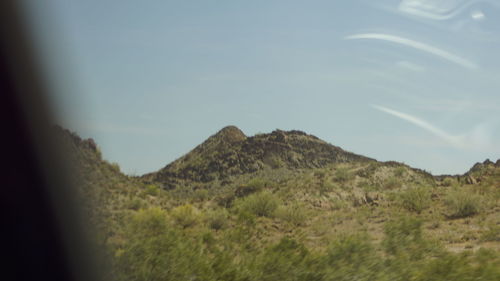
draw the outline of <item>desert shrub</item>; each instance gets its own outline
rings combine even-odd
[[[417,187],[415,188],[411,188],[406,190],[399,193],[399,201],[401,206],[409,211],[419,213],[430,206],[431,202],[431,193],[427,188],[423,187]]]
[[[139,210],[143,205],[143,203],[141,199],[137,198],[133,198],[127,202],[127,208],[130,209],[135,210]]]
[[[293,225],[298,226],[303,225],[305,222],[307,218],[307,211],[304,207],[299,204],[295,203],[296,204],[284,205],[278,207],[275,213],[276,217]]]
[[[358,182],[357,186],[365,191],[369,192],[370,191],[378,191],[380,190],[380,186],[378,184],[370,182],[371,181],[366,180],[362,180]]]
[[[500,275],[500,265],[498,257],[494,252],[483,249],[479,249],[474,256],[471,252],[466,252],[458,254],[447,253],[441,256],[437,259],[429,259],[424,266],[421,267],[414,280],[423,281],[431,281],[452,280],[457,281],[480,280],[497,280]]]
[[[456,182],[457,181],[452,178],[448,177],[446,178],[442,181],[442,185],[446,187],[449,187],[456,183]]]
[[[241,226],[241,228],[242,228],[255,227],[256,217],[255,215],[244,210],[239,210],[237,214],[236,215],[236,225]]]
[[[468,256],[465,253],[460,255],[445,255],[435,260],[428,262],[425,267],[421,268],[420,278],[417,280],[437,280],[458,280],[456,281],[465,280],[478,280],[476,279],[469,279],[471,278],[470,274],[472,271],[470,267]]]
[[[475,264],[475,272],[482,276],[475,280],[498,280],[498,276],[500,276],[500,251],[492,249],[480,248],[475,253],[473,264]]]
[[[338,182],[342,182],[343,183],[349,181],[353,176],[349,169],[342,167],[338,167],[340,168],[337,168],[334,174],[334,180]]]
[[[98,146],[96,146],[96,150],[95,151],[98,159],[102,159],[102,152],[100,147]]]
[[[148,195],[155,196],[159,194],[160,189],[157,185],[151,184],[150,184],[145,187],[145,193]]]
[[[309,253],[305,246],[298,242],[288,237],[283,237],[279,243],[267,249],[258,260],[255,280],[271,281],[280,280],[314,280],[315,273],[310,270],[307,265],[307,260]]]
[[[334,198],[330,198],[329,201],[331,210],[340,210],[345,208],[349,206],[349,204],[344,200],[337,197],[332,197]]]
[[[215,198],[215,201],[219,207],[228,208],[232,206],[233,202],[236,198],[235,194],[231,192],[229,193],[220,195]]]
[[[401,188],[402,186],[402,182],[398,179],[395,177],[391,177],[385,180],[383,185],[385,189],[389,189],[389,190]]]
[[[273,169],[277,169],[285,166],[285,163],[278,157],[272,157],[270,160],[270,164]]]
[[[167,217],[165,211],[159,208],[153,208],[148,209],[144,210],[141,210],[134,214],[130,222],[129,227],[131,234],[138,235],[143,235],[144,237],[155,236],[161,234],[163,230],[168,228],[167,223]]]
[[[269,183],[268,181],[261,178],[253,178],[244,185],[238,187],[235,191],[235,195],[238,197],[244,197],[257,192],[261,191],[270,184]]]
[[[266,180],[261,178],[253,178],[247,182],[246,186],[247,186],[256,190],[260,190],[268,186],[269,184],[270,183]]]
[[[500,242],[500,226],[498,225],[490,225],[487,230],[482,233],[481,237],[481,241],[488,242],[490,241],[495,242]]]
[[[318,177],[320,179],[325,179],[327,175],[327,170],[325,169],[318,169],[314,171],[314,176]]]
[[[190,204],[186,204],[175,208],[170,212],[170,215],[175,223],[183,228],[185,228],[193,226],[198,223],[199,219],[200,219],[200,215],[197,209],[191,205]]]
[[[323,181],[325,182],[320,183],[318,187],[319,194],[322,195],[323,195],[330,192],[334,191],[337,187],[336,185],[328,181]]]
[[[347,235],[339,237],[330,245],[324,258],[326,279],[329,280],[375,280],[380,273],[382,264],[376,254],[375,250],[371,245],[369,237],[363,234],[357,234],[355,235]]]
[[[116,172],[120,172],[121,170],[119,164],[115,162],[111,163],[110,164],[110,165],[113,171],[114,170]]]
[[[239,199],[236,204],[236,208],[240,210],[240,212],[246,212],[254,215],[259,216],[271,217],[276,209],[278,208],[279,204],[279,200],[271,193],[267,191],[262,191],[264,192],[255,193],[247,197]]]
[[[169,227],[165,212],[158,208],[152,208],[154,209],[142,210],[136,213],[127,224],[125,228],[125,241],[122,247],[116,251],[115,258],[114,274],[121,280],[131,281],[148,280],[211,280],[213,275],[212,269],[209,267],[208,258],[200,249],[200,244],[196,241],[189,241],[184,238],[179,231]]]
[[[332,242],[328,249],[327,254],[329,260],[329,264],[348,263],[355,263],[359,266],[365,260],[368,255],[373,254],[374,249],[370,243],[370,239],[365,235],[343,235]]]
[[[205,220],[208,226],[212,229],[217,230],[224,229],[228,224],[228,217],[229,215],[226,209],[222,208],[219,208],[208,212],[205,218]]]
[[[382,244],[387,253],[395,256],[399,259],[409,259],[411,260],[420,259],[431,253],[441,250],[439,245],[424,239],[422,235],[422,221],[416,218],[408,216],[401,217],[387,223],[384,228],[385,237]]]
[[[406,172],[407,171],[405,167],[399,167],[394,170],[394,175],[397,177],[402,177]]]
[[[492,203],[494,204],[498,204],[500,200],[500,185],[498,185],[498,182],[500,182],[500,179],[495,180],[497,181],[489,182],[485,181],[479,186],[474,187],[474,191],[478,194],[489,200],[488,204]]]
[[[469,192],[464,189],[453,189],[448,192],[445,199],[445,202],[448,208],[449,216],[453,218],[459,218],[471,216],[479,213],[481,210],[482,197],[480,195]]]
[[[200,189],[196,189],[193,194],[193,199],[197,200],[198,201],[203,201],[209,198],[209,193],[207,189],[201,188]]]
[[[380,164],[376,162],[372,162],[367,166],[357,170],[356,173],[356,175],[361,176],[359,177],[367,178],[373,175],[374,173],[380,165]]]

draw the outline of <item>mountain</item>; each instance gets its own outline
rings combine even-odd
[[[75,133],[58,126],[53,129],[57,139],[60,143],[60,148],[66,153],[68,166],[72,166],[68,170],[79,195],[82,203],[81,207],[88,220],[89,228],[103,236],[104,241],[108,238],[114,236],[128,213],[132,210],[144,207],[163,205],[165,201],[164,197],[153,197],[149,195],[159,195],[162,191],[158,187],[149,185],[133,177],[128,176],[122,173],[118,164],[109,162],[103,159],[100,149],[93,139],[83,139]]]
[[[434,177],[428,173],[397,162],[381,162],[345,151],[300,131],[280,131],[248,137],[235,127],[231,126],[223,129],[187,154],[159,171],[140,177],[127,176],[120,172],[119,166],[103,159],[96,143],[91,139],[82,139],[76,134],[61,128],[55,130],[68,154],[68,164],[74,166],[73,175],[82,196],[82,206],[88,215],[91,234],[107,258],[109,279],[124,280],[415,280],[497,280],[500,272],[500,161],[478,163],[463,175]]]
[[[184,180],[204,183],[216,180],[224,182],[233,176],[257,172],[261,170],[283,168],[290,170],[320,168],[331,164],[353,162],[367,162],[376,160],[349,152],[323,141],[316,137],[297,130],[288,131],[276,130],[268,134],[260,134],[248,137],[239,129],[234,126],[227,126],[185,155],[156,172],[145,175],[143,178],[155,182],[160,182],[168,187],[172,187],[172,182],[178,182]]]

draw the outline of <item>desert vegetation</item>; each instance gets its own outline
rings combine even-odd
[[[500,167],[490,163],[480,165],[464,176],[438,178],[402,164],[377,162],[368,160],[325,164],[320,167],[290,168],[284,157],[280,166],[269,165],[255,171],[232,175],[223,179],[202,181],[202,176],[195,176],[198,180],[175,179],[175,187],[168,182],[152,181],[153,176],[139,177],[127,176],[101,158],[100,154],[76,140],[69,138],[81,167],[81,189],[89,219],[89,224],[96,225],[96,242],[109,262],[109,279],[122,280],[422,280],[497,280],[500,275],[500,200]],[[235,141],[241,141],[242,137],[236,134]]]

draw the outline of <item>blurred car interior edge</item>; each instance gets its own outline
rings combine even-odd
[[[4,255],[7,259],[7,264],[3,267],[6,271],[3,280],[100,280],[92,265],[93,259],[89,254],[90,248],[82,228],[79,211],[74,203],[76,199],[64,165],[61,160],[61,154],[50,139],[48,132],[51,127],[50,109],[45,101],[46,88],[33,53],[33,48],[21,17],[19,2],[7,0],[0,3],[1,32],[0,59],[0,89],[2,99],[0,112],[3,131],[2,137],[3,183],[0,196],[4,226],[2,233],[6,244]]]

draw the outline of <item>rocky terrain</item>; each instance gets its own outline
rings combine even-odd
[[[300,131],[286,131],[276,130],[269,134],[264,134],[248,137],[235,126],[227,126],[188,153],[179,159],[169,164],[159,171],[145,175],[144,179],[164,184],[168,188],[173,188],[173,183],[183,180],[205,183],[216,180],[226,182],[232,177],[268,169],[284,168],[289,169],[308,169],[324,167],[329,164],[353,162],[366,162],[375,160],[345,151],[340,148],[327,143],[313,136]]]
[[[60,128],[56,130],[65,144],[82,196],[82,204],[89,215],[90,224],[96,225],[95,237],[110,262],[110,279],[125,280],[498,280],[500,273],[500,161],[476,163],[466,174],[436,176],[397,162],[382,162],[349,152],[300,131],[279,131],[247,137],[234,125],[223,129],[185,155],[156,172],[139,177],[128,176],[121,173],[118,165],[105,161],[94,141],[81,139],[75,134]]]

